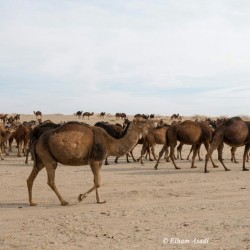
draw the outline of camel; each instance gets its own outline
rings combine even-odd
[[[0,114],[0,120],[2,120],[3,124],[5,124],[7,120],[8,114]]]
[[[76,113],[76,117],[80,119],[82,115],[83,111],[77,111]]]
[[[218,151],[218,158],[221,163],[226,171],[231,171],[225,165],[223,161],[222,155],[223,147],[223,143],[225,143],[233,148],[231,152],[234,154],[237,147],[244,146],[245,144],[245,148],[243,156],[243,171],[248,171],[250,170],[245,167],[245,164],[247,156],[250,146],[250,123],[248,122],[243,121],[240,117],[232,117],[222,124],[215,130],[213,138],[211,144],[210,148],[207,153],[206,157],[204,173],[208,173],[207,167],[208,161],[214,150],[217,149]]]
[[[101,128],[93,126],[88,126],[75,122],[69,122],[54,130],[49,131],[41,135],[34,146],[34,165],[30,175],[27,180],[27,184],[29,197],[29,202],[32,207],[37,204],[33,202],[32,193],[32,188],[35,179],[41,169],[46,168],[48,177],[48,184],[56,194],[63,206],[69,204],[63,198],[59,192],[55,184],[55,172],[58,163],[74,166],[86,165],[90,165],[92,171],[94,176],[94,186],[89,190],[83,194],[79,194],[78,201],[81,201],[88,196],[91,192],[96,191],[96,199],[97,203],[104,203],[105,201],[101,200],[98,190],[101,184],[101,177],[100,172],[104,159],[108,156],[123,156],[133,148],[144,130],[149,128],[149,124],[142,120],[137,119],[132,121],[127,133],[122,139],[114,139]]]
[[[34,110],[33,112],[38,120],[39,117],[41,120],[42,116],[42,112],[38,111],[35,112]]]
[[[104,120],[105,112],[101,112],[100,114],[100,118],[103,118]]]
[[[1,123],[0,126],[0,159],[3,160],[4,160],[3,156],[2,155],[2,147],[6,155],[8,155],[8,153],[6,153],[6,146],[5,144],[11,135],[11,134],[10,130],[5,128]]]
[[[194,145],[192,161],[191,166],[191,168],[197,168],[194,164],[195,158],[200,147],[203,142],[207,152],[209,148],[209,143],[211,140],[212,136],[212,132],[208,125],[206,123],[202,122],[197,122],[189,120],[185,121],[180,123],[178,123],[171,125],[166,134],[166,140],[164,145],[162,149],[159,154],[159,155],[155,168],[156,170],[157,168],[160,160],[163,154],[167,149],[170,145],[170,157],[176,169],[181,169],[175,164],[174,150],[177,144],[177,140],[184,144],[193,145]],[[212,159],[211,157],[211,160],[214,167],[217,167],[214,163]]]
[[[31,130],[31,126],[27,124],[27,125],[20,124],[16,129],[11,135],[9,139],[9,150],[11,153],[12,149],[12,143],[14,139],[16,140],[18,149],[18,153],[17,156],[20,157],[22,156],[22,152],[25,155],[27,151],[28,141],[29,143],[29,138]]]
[[[145,153],[148,148],[149,149],[151,146],[152,152],[152,154],[155,160],[158,160],[156,159],[155,148],[156,144],[163,144],[165,143],[166,131],[168,130],[169,126],[157,126],[159,127],[149,129],[148,133],[145,137],[145,140],[144,140],[141,152],[141,155],[139,159],[137,160],[140,160],[141,164],[143,164],[142,157]],[[154,159],[151,159],[150,154],[150,150],[149,150],[148,149],[149,154],[149,160],[151,161]]]
[[[84,112],[82,115],[83,120],[86,115],[88,118],[89,121],[89,116],[91,116],[95,113],[91,112],[93,113],[88,112]]]

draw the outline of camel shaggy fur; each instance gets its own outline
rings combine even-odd
[[[123,156],[131,150],[137,142],[144,129],[148,129],[148,124],[141,120],[133,120],[125,136],[120,139],[116,139],[107,134],[103,129],[95,126],[88,126],[75,122],[69,122],[54,130],[48,132],[41,135],[34,147],[34,165],[31,173],[27,181],[29,200],[31,206],[37,205],[33,202],[32,195],[32,188],[34,180],[41,169],[46,168],[48,177],[48,184],[57,195],[62,205],[67,205],[68,203],[63,198],[57,189],[55,182],[55,172],[58,163],[74,166],[86,165],[90,165],[92,171],[94,176],[94,186],[88,191],[78,196],[78,200],[80,201],[93,191],[96,191],[96,197],[97,203],[101,203],[106,202],[101,200],[98,190],[101,184],[101,177],[100,172],[104,159],[108,156]]]

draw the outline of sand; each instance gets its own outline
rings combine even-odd
[[[78,194],[85,192],[93,185],[93,176],[89,166],[74,167],[59,165],[56,174],[56,185],[66,201],[71,204],[65,207],[61,206],[59,200],[47,184],[46,170],[42,170],[35,181],[33,191],[34,200],[39,204],[35,207],[29,207],[26,180],[32,170],[32,162],[25,166],[25,157],[18,158],[16,149],[0,163],[0,174],[1,178],[0,187],[0,249],[250,249],[250,194],[249,172],[242,172],[242,159],[243,147],[237,150],[236,156],[240,163],[236,164],[230,162],[230,148],[225,146],[223,157],[226,165],[233,171],[225,172],[217,159],[217,151],[212,155],[220,168],[214,170],[209,163],[210,173],[204,174],[204,161],[197,162],[197,169],[190,169],[191,162],[187,160],[180,160],[176,161],[181,170],[175,170],[172,163],[167,163],[162,160],[157,171],[153,169],[155,162],[144,161],[144,165],[137,163],[127,163],[125,157],[120,158],[118,165],[114,163],[114,157],[109,158],[110,166],[103,166],[102,174],[103,184],[100,188],[100,194],[108,203],[97,205],[94,192],[81,202],[77,201]],[[74,116],[59,115],[45,115],[42,120],[49,119],[55,122],[77,120]],[[93,124],[101,119],[95,115],[84,121]],[[34,115],[22,115],[22,120],[29,120],[34,119]],[[187,156],[190,146],[183,146],[183,157]],[[141,145],[135,148],[135,156],[139,156]],[[115,117],[111,116],[104,119],[116,123]],[[205,150],[202,145],[201,156],[205,158]],[[161,149],[160,145],[156,149],[157,153]]]

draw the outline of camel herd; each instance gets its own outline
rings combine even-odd
[[[138,114],[134,116],[133,120],[129,121],[125,113],[116,113],[115,118],[123,118],[123,126],[102,121],[97,122],[93,127],[86,123],[74,121],[60,124],[56,124],[50,121],[43,122],[35,125],[33,121],[29,122],[17,123],[12,126],[4,126],[4,124],[0,124],[0,156],[3,160],[2,151],[8,155],[6,148],[7,142],[9,142],[9,151],[11,152],[13,139],[17,144],[19,157],[25,154],[26,158],[25,163],[28,163],[28,156],[30,151],[33,162],[33,168],[27,180],[29,202],[31,206],[36,205],[32,196],[32,189],[34,181],[40,171],[44,168],[46,169],[48,178],[48,184],[55,193],[63,206],[68,204],[57,189],[55,181],[55,173],[58,163],[71,166],[90,165],[94,178],[94,185],[86,192],[78,195],[78,200],[81,201],[88,196],[91,192],[95,191],[97,203],[101,203],[106,202],[101,199],[98,191],[101,184],[101,176],[100,172],[104,161],[108,165],[108,156],[116,156],[116,163],[119,157],[126,155],[128,160],[130,155],[134,161],[139,161],[142,165],[144,155],[148,156],[149,161],[157,160],[154,169],[158,169],[161,157],[165,155],[166,162],[171,160],[176,170],[180,169],[176,163],[176,156],[175,151],[177,148],[177,157],[182,158],[181,154],[182,146],[186,144],[191,146],[189,155],[193,152],[191,164],[191,168],[196,168],[195,163],[196,156],[199,155],[200,148],[203,143],[207,152],[205,163],[204,172],[208,173],[207,167],[210,159],[214,168],[219,167],[213,162],[212,155],[214,150],[218,149],[218,158],[226,171],[230,170],[225,165],[222,157],[223,147],[225,143],[231,147],[232,156],[231,160],[236,162],[235,155],[236,149],[241,146],[245,146],[243,157],[243,171],[249,171],[246,167],[246,163],[250,146],[250,122],[245,121],[238,117],[227,119],[214,121],[209,118],[203,121],[194,120],[176,121],[172,121],[172,124],[167,124],[160,120],[155,119],[153,115],[149,116]],[[142,145],[141,153],[139,159],[135,159],[133,155],[133,150],[138,143]],[[93,113],[79,111],[82,118],[93,115]],[[158,158],[155,150],[155,145],[162,145]],[[42,115],[41,111],[33,112],[37,119],[41,119]],[[104,118],[106,112],[102,112],[99,117]],[[180,117],[179,115],[172,118],[172,120]],[[79,117],[78,111],[75,116]]]

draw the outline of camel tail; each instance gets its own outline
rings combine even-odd
[[[107,151],[103,144],[103,139],[104,139],[102,134],[102,130],[99,128],[98,128],[94,130],[94,144],[91,151],[90,156],[91,159],[98,161],[104,160],[106,157]]]

